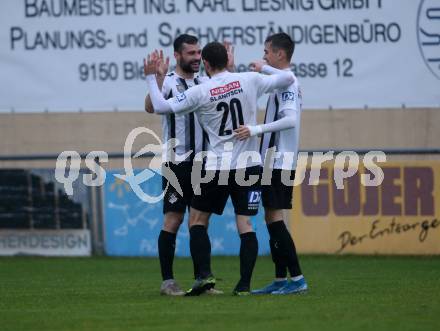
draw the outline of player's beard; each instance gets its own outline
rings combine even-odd
[[[190,73],[190,74],[198,72],[200,67],[200,60],[195,60],[191,61],[187,61],[189,62],[181,61],[180,66],[183,72]],[[193,66],[194,64],[198,64],[197,68],[196,70]]]

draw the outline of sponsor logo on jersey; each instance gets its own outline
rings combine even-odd
[[[259,204],[261,199],[261,191],[251,191],[249,192],[248,193],[248,209],[258,209]]]
[[[181,102],[185,100],[186,98],[186,97],[185,93],[180,93],[176,95],[176,98],[178,102]]]
[[[222,94],[238,89],[240,89],[241,86],[239,81],[235,81],[225,85],[214,88],[210,90],[211,97],[212,96],[216,96]]]
[[[283,92],[282,95],[282,100],[283,102],[291,100],[292,101],[296,100],[295,99],[295,95],[294,92]]]

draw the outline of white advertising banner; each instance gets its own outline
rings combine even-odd
[[[58,256],[91,256],[91,239],[89,230],[2,230],[0,233],[0,256],[27,255]]]
[[[142,69],[142,61],[146,54],[156,48],[163,48],[168,56],[173,56],[172,43],[177,34],[186,33],[197,35],[202,45],[214,40],[227,40],[235,45],[237,71],[247,70],[249,62],[262,57],[265,37],[280,31],[288,33],[297,44],[292,67],[303,87],[305,108],[440,107],[440,0],[160,0],[0,0],[0,111],[75,111],[142,110],[146,90]]]

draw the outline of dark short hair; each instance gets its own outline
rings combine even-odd
[[[279,50],[280,49],[285,51],[286,53],[287,59],[290,61],[293,55],[295,47],[295,43],[294,42],[288,34],[284,33],[278,33],[270,36],[266,38],[265,43],[271,43],[271,48],[275,50]]]
[[[173,45],[175,53],[176,52],[181,52],[184,43],[194,45],[198,43],[198,38],[192,35],[186,34],[181,34],[175,39]]]
[[[202,53],[202,58],[209,63],[212,68],[221,70],[227,67],[228,60],[228,56],[227,51],[224,45],[218,42],[210,42],[203,48]]]

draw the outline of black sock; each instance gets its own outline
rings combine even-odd
[[[291,276],[294,277],[298,276],[302,274],[299,263],[294,242],[283,221],[282,220],[271,223],[268,227],[271,227],[270,231],[272,232],[271,239],[275,242],[279,243],[279,251],[283,258],[282,261],[285,262]]]
[[[258,253],[258,243],[257,238],[255,232],[248,232],[240,235],[241,240],[240,251],[240,275],[241,277],[239,283],[242,286],[250,287],[250,285],[252,274],[256,261]]]
[[[175,251],[176,234],[172,233],[162,230],[160,233],[158,240],[158,248],[160,264],[162,276],[163,280],[174,279],[173,272],[173,263]]]
[[[195,259],[192,259],[193,261],[193,265],[194,279],[196,279],[200,278],[200,273],[199,266],[194,260]],[[191,255],[192,257],[192,252]]]
[[[275,265],[275,277],[278,278],[286,278],[287,276],[287,269],[285,260],[279,250],[280,250],[280,244],[275,240],[270,238],[269,242],[271,253],[272,259]]]
[[[211,246],[209,238],[206,227],[202,225],[195,225],[190,228],[190,250],[193,261],[194,267],[194,273],[196,277],[205,278],[212,275],[211,268]]]
[[[281,245],[276,235],[276,229],[277,227],[276,222],[267,225],[268,230],[270,238],[269,242],[270,246],[272,259],[275,265],[275,278],[287,278],[287,271],[286,260],[281,249]]]

